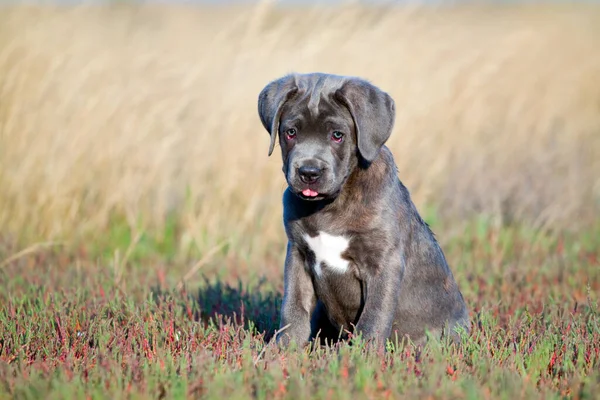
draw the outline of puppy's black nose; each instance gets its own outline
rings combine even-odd
[[[297,169],[301,180],[305,183],[313,183],[317,181],[322,175],[322,171],[320,168],[311,166],[303,166]]]

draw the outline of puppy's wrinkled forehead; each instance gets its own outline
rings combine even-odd
[[[296,76],[296,84],[299,90],[300,97],[297,101],[302,103],[307,101],[307,107],[311,117],[316,119],[319,115],[320,111],[320,107],[323,99],[328,99],[343,85],[343,79],[340,77],[323,74],[313,74],[305,76]]]

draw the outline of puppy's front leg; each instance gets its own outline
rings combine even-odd
[[[316,305],[316,297],[312,281],[306,268],[304,258],[294,244],[288,243],[284,274],[284,295],[282,304],[280,329],[286,329],[277,335],[277,342],[285,347],[294,340],[299,346],[303,346],[309,341],[311,332],[310,319]]]
[[[385,340],[390,336],[398,302],[400,284],[402,277],[402,272],[400,268],[395,268],[391,265],[384,265],[376,271],[366,273],[364,278],[365,294],[365,303],[360,317],[356,326],[355,333],[361,333],[364,340],[374,340],[379,345],[385,343]]]

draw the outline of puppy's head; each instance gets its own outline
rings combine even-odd
[[[377,156],[380,150],[391,134],[395,116],[394,101],[389,95],[366,81],[358,78],[314,73],[287,75],[268,84],[259,94],[258,109],[260,118],[271,139],[269,151],[271,156],[278,137],[282,153],[284,174],[291,190],[300,197],[307,200],[318,200],[337,197],[347,178],[359,162],[368,166]]]

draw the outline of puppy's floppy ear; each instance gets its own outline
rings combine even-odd
[[[395,103],[392,97],[375,86],[364,80],[356,78],[349,78],[335,94],[336,98],[344,104],[349,110],[354,121],[357,132],[358,149],[363,159],[369,163],[375,160],[381,148],[391,135],[395,119]]]
[[[295,80],[294,75],[288,75],[269,83],[260,93],[258,99],[258,112],[263,125],[270,135],[269,157],[272,154],[278,134],[280,118],[285,102],[295,94],[298,90]]]

